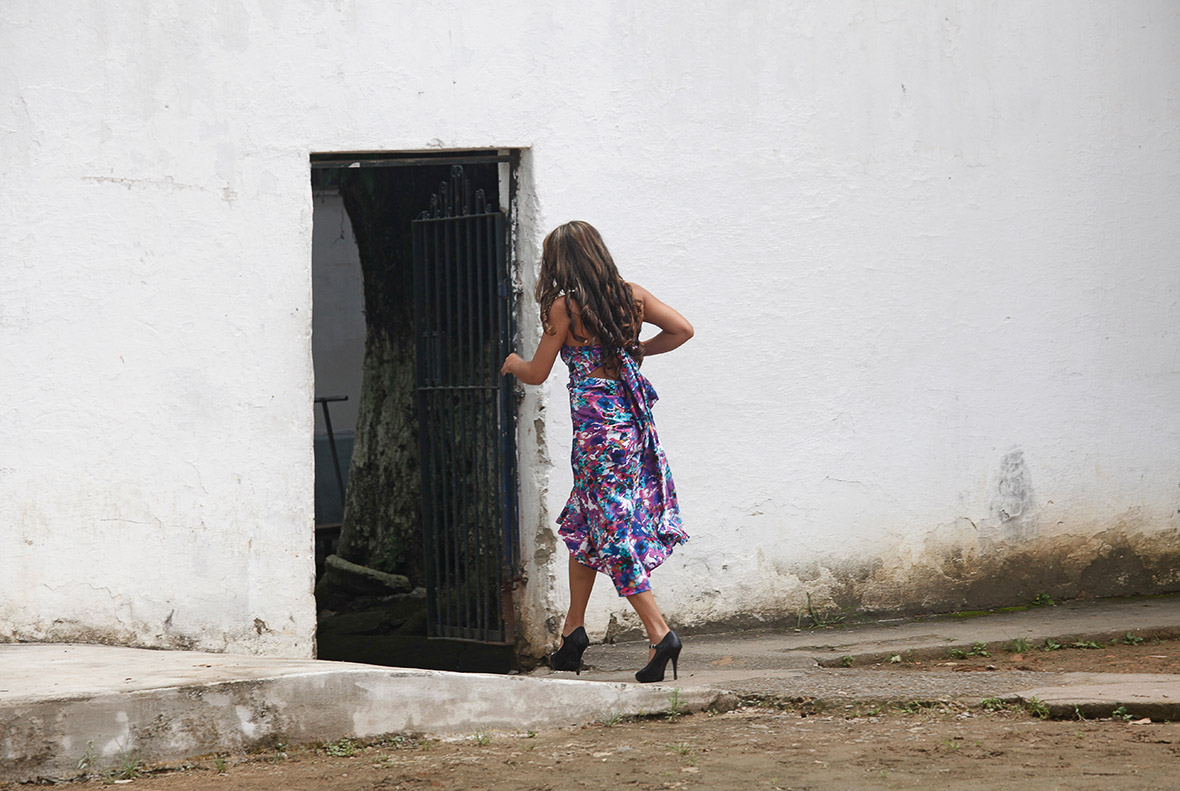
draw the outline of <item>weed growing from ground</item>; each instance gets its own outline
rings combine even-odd
[[[1032,601],[1031,605],[1036,606],[1055,605],[1056,603],[1050,594],[1043,592],[1037,594]]]
[[[1127,645],[1139,645],[1144,642],[1144,638],[1135,635],[1130,632],[1127,632],[1122,639],[1122,642]]]
[[[1040,649],[1046,651],[1051,651],[1060,650],[1066,646],[1056,642],[1051,638],[1046,638]]]
[[[1076,641],[1070,644],[1070,647],[1081,649],[1100,649],[1104,647],[1103,643],[1092,641]]]
[[[684,704],[680,694],[680,688],[674,688],[668,697],[669,707],[665,717],[669,720],[674,720],[684,715]]]
[[[1031,697],[1023,701],[1024,708],[1032,715],[1040,719],[1048,719],[1050,712],[1047,704],[1035,697]]]
[[[1127,721],[1134,719],[1133,715],[1128,712],[1125,706],[1121,706],[1112,711],[1112,719],[1117,719]]]
[[[846,617],[845,611],[839,607],[833,611],[816,611],[812,603],[810,592],[807,596],[806,616],[809,621],[808,628],[817,628],[837,626],[843,623]],[[802,628],[804,614],[801,610],[797,615],[797,628]]]
[[[352,757],[356,752],[357,746],[353,741],[348,738],[343,738],[337,741],[326,743],[323,748],[327,755],[337,757]]]
[[[1008,649],[1011,653],[1023,654],[1032,650],[1033,646],[1028,640],[1022,637],[1012,639]]]
[[[93,766],[96,755],[94,748],[93,740],[88,740],[86,749],[78,762],[77,767],[80,772],[87,772]]]
[[[997,711],[1008,710],[1012,708],[1011,704],[1005,702],[999,698],[995,697],[989,697],[984,699],[979,703],[980,708],[989,711]]]
[[[127,750],[125,750],[120,754],[118,766],[112,771],[112,775],[115,779],[124,780],[133,780],[141,775],[144,765],[143,761],[139,758],[138,754]]]

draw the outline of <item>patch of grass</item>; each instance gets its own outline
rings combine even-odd
[[[817,611],[813,605],[810,593],[807,593],[806,615],[802,610],[797,615],[797,628],[802,628],[804,616],[809,620],[808,628],[820,628],[837,626],[843,623],[847,616],[844,610],[838,607],[834,610],[825,610]]]
[[[141,775],[144,765],[138,754],[129,750],[125,750],[120,754],[118,766],[111,772],[112,778],[120,780],[133,780]]]
[[[895,708],[909,714],[919,714],[928,712],[933,708],[933,704],[920,701],[908,701],[910,702],[895,704]]]
[[[853,656],[849,655],[844,655],[841,660],[841,666],[847,668],[853,666],[855,660]]]
[[[893,664],[901,663],[903,661],[900,654],[895,654],[887,657],[887,662]]]
[[[961,745],[952,738],[946,738],[943,743],[948,749],[952,751],[956,751],[960,749]]]
[[[1112,719],[1118,719],[1124,721],[1129,721],[1135,718],[1130,712],[1128,712],[1125,706],[1121,706],[1112,711]]]
[[[1032,606],[1040,606],[1055,605],[1056,601],[1047,593],[1043,592],[1037,594],[1031,602]]]
[[[350,739],[346,737],[336,741],[325,743],[323,749],[327,755],[335,757],[351,757],[357,752],[357,744]]]
[[[991,614],[991,611],[979,610],[969,610],[965,611],[960,611],[949,613],[949,617],[958,618],[970,618],[986,616]]]
[[[471,737],[473,742],[478,746],[486,746],[492,742],[492,736],[490,732],[486,730],[479,730]]]
[[[665,715],[668,720],[674,720],[684,715],[684,703],[681,697],[679,687],[673,689],[668,697],[669,703],[669,707]]]
[[[1055,641],[1051,638],[1046,638],[1040,649],[1043,651],[1054,651],[1063,649],[1065,646]]]
[[[613,727],[624,721],[623,715],[613,712],[601,722],[606,727]]]
[[[527,732],[526,730],[525,738],[529,738],[530,739],[535,738],[537,734],[535,730],[528,730]]]
[[[1130,632],[1127,632],[1122,639],[1122,642],[1127,645],[1139,645],[1144,642],[1144,638],[1135,635]]]
[[[1023,705],[1026,711],[1033,716],[1039,719],[1048,719],[1049,715],[1049,709],[1047,704],[1035,697],[1031,697],[1023,701]]]
[[[213,765],[214,771],[218,774],[225,774],[228,768],[228,761],[225,755],[218,755],[214,757]]]
[[[1070,644],[1070,647],[1081,649],[1100,649],[1105,647],[1102,643],[1093,641],[1076,641]]]
[[[692,753],[692,747],[688,743],[682,742],[672,744],[667,745],[671,751],[681,756],[686,756]]]
[[[985,642],[973,642],[970,647],[966,649],[960,648],[948,648],[947,654],[949,658],[956,659],[963,659],[971,657],[989,657],[990,655],[987,650]]]
[[[77,769],[81,772],[85,773],[92,767],[96,756],[94,748],[93,740],[88,740],[86,749],[77,764]]]
[[[1012,640],[1007,650],[1012,653],[1024,654],[1032,650],[1034,646],[1025,638],[1019,637]]]
[[[1011,705],[996,697],[988,697],[979,702],[979,707],[988,711],[999,711],[1012,709]]]

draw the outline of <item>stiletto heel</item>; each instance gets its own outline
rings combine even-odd
[[[567,636],[563,636],[560,648],[550,656],[549,665],[552,670],[563,671],[574,670],[579,675],[582,668],[582,655],[589,643],[589,639],[583,627],[579,626]]]
[[[674,680],[678,679],[677,670],[678,658],[682,648],[682,644],[674,631],[669,631],[658,645],[650,645],[655,652],[649,663],[635,674],[636,679],[641,683],[647,683],[664,681],[666,665],[671,661],[673,668]]]

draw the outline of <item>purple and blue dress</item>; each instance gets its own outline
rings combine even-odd
[[[671,554],[675,546],[689,539],[682,527],[674,484],[655,427],[651,410],[659,397],[630,355],[623,354],[619,380],[589,376],[602,362],[603,350],[600,345],[562,346],[561,357],[570,369],[569,390],[573,428],[572,461],[574,485],[559,519],[559,532],[576,561],[609,575],[621,597],[651,590],[649,574]]]

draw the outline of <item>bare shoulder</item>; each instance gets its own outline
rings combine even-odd
[[[642,286],[636,283],[628,281],[627,284],[631,289],[633,297],[638,301],[645,302],[652,298],[652,293]]]
[[[564,336],[570,327],[570,308],[577,314],[577,306],[563,294],[553,301],[549,309],[548,323],[550,330]]]

